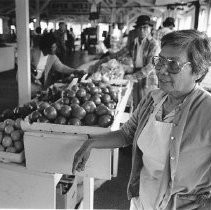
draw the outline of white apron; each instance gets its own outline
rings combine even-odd
[[[154,206],[155,202],[157,196],[166,160],[169,150],[169,141],[172,125],[172,123],[169,123],[157,121],[155,117],[157,113],[166,99],[166,97],[164,97],[159,104],[157,104],[154,111],[150,116],[148,121],[140,135],[137,142],[138,147],[142,150],[143,154],[143,167],[140,174],[140,182],[139,197],[133,198],[131,199],[131,203],[130,210],[154,210]]]

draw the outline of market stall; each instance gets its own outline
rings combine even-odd
[[[112,84],[101,81],[94,81],[90,79],[80,80],[72,75],[65,83],[59,81],[50,87],[47,90],[37,94],[36,98],[20,107],[16,107],[14,110],[5,110],[1,115],[0,131],[1,135],[2,150],[0,153],[1,160],[8,163],[0,163],[2,170],[2,175],[0,179],[0,188],[4,190],[7,186],[11,186],[6,190],[0,191],[0,203],[3,203],[3,208],[14,208],[14,206],[20,208],[50,208],[54,209],[61,205],[71,208],[76,204],[77,186],[77,178],[69,182],[69,189],[63,194],[61,189],[62,183],[68,182],[67,179],[61,183],[61,179],[65,173],[71,175],[72,165],[74,154],[83,142],[88,138],[87,134],[98,134],[107,132],[118,129],[122,121],[122,117],[133,85],[131,82],[122,80],[121,84]],[[108,180],[117,175],[118,163],[118,150],[104,149],[106,150],[93,150],[84,172],[77,173],[75,177],[83,177],[84,190],[83,199],[83,208],[93,209],[94,182],[94,178]],[[17,150],[17,142],[22,142],[24,149]],[[44,194],[49,194],[48,199],[45,198]],[[20,190],[17,182],[22,186]],[[33,194],[29,191],[33,188]],[[7,182],[4,182],[7,176]]]

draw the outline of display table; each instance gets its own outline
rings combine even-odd
[[[56,209],[56,186],[60,179],[62,175],[61,174],[45,173],[41,173],[34,171],[28,169],[23,165],[8,163],[0,163],[0,169],[1,173],[0,180],[0,208],[20,209],[24,208],[28,209],[32,208],[34,209],[38,208],[43,209]]]
[[[7,163],[0,163],[0,169],[1,173],[0,182],[0,208],[17,208],[21,209],[28,208],[54,209],[59,208],[57,200],[57,186],[63,174],[71,174],[72,164],[73,158],[75,153],[83,142],[87,139],[87,135],[63,132],[53,132],[37,130],[25,130],[24,137],[24,142],[26,158],[26,165]],[[109,149],[97,150],[92,150],[92,151],[84,172],[76,173],[76,181],[78,176],[83,176],[83,183],[84,187],[83,198],[83,209],[93,209],[94,197],[94,178],[109,180],[117,172],[118,164],[118,149],[113,150]],[[126,104],[132,89],[132,84],[129,83],[123,94],[122,99],[118,105],[118,109],[112,129],[113,130],[117,130],[120,125]],[[77,194],[77,190],[67,195],[64,201],[66,203],[65,208],[71,208],[75,206],[71,201]]]

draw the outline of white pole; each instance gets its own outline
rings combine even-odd
[[[83,203],[83,209],[86,209],[93,210],[94,204],[94,178],[90,177],[84,177],[83,182],[83,188],[84,186],[83,193],[84,198]]]
[[[16,6],[16,17],[17,33],[18,53],[18,85],[19,101],[19,105],[23,105],[25,103],[30,101],[31,99],[31,86],[30,59],[30,48],[29,27],[29,1],[27,0],[15,0]]]

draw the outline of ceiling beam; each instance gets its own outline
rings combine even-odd
[[[40,12],[42,12],[49,4],[51,0],[47,0],[46,2],[45,0],[45,4],[44,2],[40,9]]]

